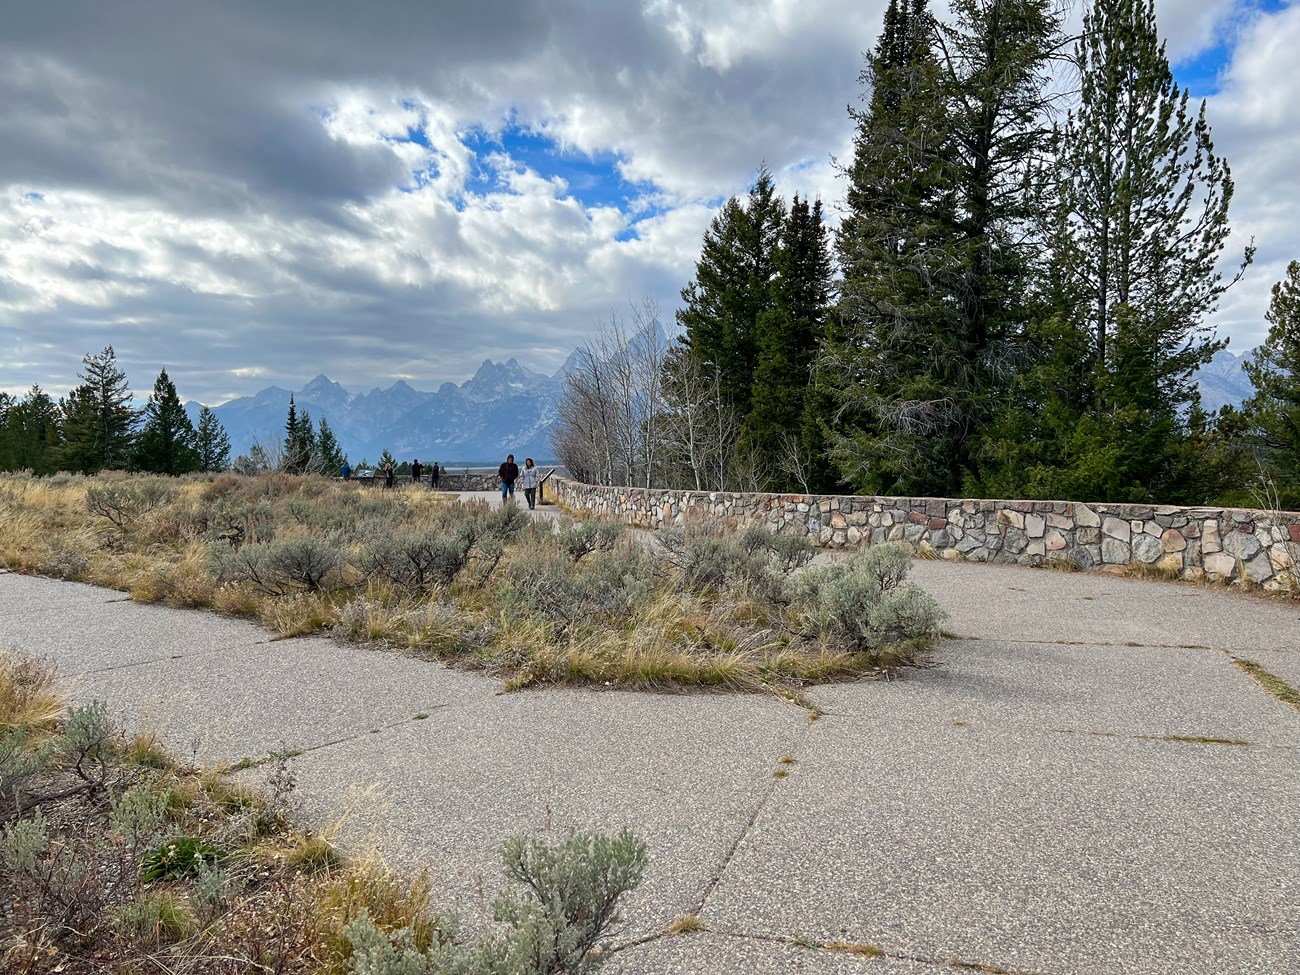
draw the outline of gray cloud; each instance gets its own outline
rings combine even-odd
[[[641,4],[580,0],[475,3],[183,2],[85,3],[18,4],[0,42],[0,368],[0,388],[21,389],[35,380],[59,392],[73,382],[82,355],[112,342],[139,390],[165,365],[184,396],[214,403],[274,382],[294,387],[321,370],[357,390],[404,377],[419,387],[466,377],[488,355],[550,370],[603,319],[650,293],[669,316],[695,259],[714,200],[743,190],[761,159],[775,170],[783,191],[841,196],[829,157],[847,153],[851,129],[843,107],[856,98],[860,54],[874,42],[885,0],[645,0]],[[1285,59],[1265,57],[1266,71],[1236,75],[1212,108],[1216,133],[1239,178],[1238,211],[1273,253],[1300,250],[1294,210],[1277,219],[1275,191],[1296,168],[1295,124],[1266,124],[1243,107],[1270,103],[1269,72],[1287,72]],[[638,203],[619,210],[581,203],[563,183],[504,158],[472,157],[464,141],[469,130],[499,131],[509,120],[544,134],[570,151],[614,156],[656,209],[627,237]],[[1194,53],[1243,19],[1236,0],[1160,0],[1159,10],[1178,56]],[[1243,336],[1258,335],[1270,282],[1251,277],[1224,307],[1224,321]],[[1237,64],[1259,57],[1268,33],[1245,31]]]

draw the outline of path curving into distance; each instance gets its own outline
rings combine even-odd
[[[888,682],[825,686],[810,692],[827,716],[811,724],[802,710],[762,696],[545,690],[503,695],[494,679],[318,637],[276,641],[255,625],[210,614],[131,603],[119,592],[8,573],[0,574],[0,644],[51,657],[76,699],[103,698],[131,730],[154,731],[178,755],[228,762],[289,748],[305,809],[320,823],[347,812],[342,836],[352,847],[373,844],[397,862],[429,865],[444,901],[480,918],[499,883],[498,846],[522,830],[631,827],[648,843],[653,860],[644,886],[631,896],[607,972],[623,975],[838,973],[942,975],[958,964],[1040,975],[1273,975],[1300,970],[1300,712],[1270,697],[1233,662],[1249,659],[1300,687],[1300,604],[1190,586],[1012,567],[920,561],[913,574],[951,616],[933,665]],[[664,935],[676,917],[698,914],[706,932]]]

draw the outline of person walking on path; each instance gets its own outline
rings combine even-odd
[[[394,485],[394,464],[390,461],[384,464],[385,489],[391,489]]]
[[[412,462],[411,468],[412,474],[412,483],[417,484],[421,481],[422,471],[422,466],[416,457]]]
[[[519,476],[519,483],[524,492],[529,510],[535,509],[537,489],[541,480],[540,469],[535,466],[533,459],[530,457],[525,459],[525,465]]]
[[[434,461],[431,465],[430,478],[430,485],[431,489],[437,489],[440,481],[440,468],[438,462]]]
[[[515,463],[513,454],[509,454],[504,463],[498,468],[498,474],[501,485],[502,499],[503,503],[509,498],[514,498],[515,483],[519,476],[519,466]]]

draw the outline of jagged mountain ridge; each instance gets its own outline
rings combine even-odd
[[[436,460],[448,466],[497,463],[508,452],[546,462],[554,460],[548,433],[558,418],[557,408],[562,390],[564,366],[553,377],[528,370],[512,358],[501,364],[486,359],[472,378],[461,384],[443,383],[436,392],[421,391],[400,380],[387,388],[354,394],[322,373],[292,394],[298,409],[307,411],[315,424],[324,416],[346,453],[355,464],[363,458],[373,463],[386,448],[398,459]],[[247,397],[240,397],[212,409],[231,439],[233,454],[245,453],[257,442],[274,448],[283,441],[290,391],[274,385]],[[201,405],[191,402],[185,405],[195,423]]]

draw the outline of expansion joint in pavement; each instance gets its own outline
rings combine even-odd
[[[431,706],[410,717],[320,743],[288,749],[270,751],[255,759],[247,758],[225,767],[224,771],[231,772],[242,771],[262,766],[280,757],[293,758],[363,738],[367,736],[407,725],[415,721],[422,720],[428,716],[428,712],[448,707],[448,702]]]
[[[783,780],[789,774],[786,759],[793,763],[793,755],[806,738],[812,723],[810,720],[792,744],[790,749],[777,762],[766,788],[725,854],[717,869],[707,881],[695,913],[701,913],[732,862],[739,849],[752,830],[759,817]]]
[[[964,971],[987,973],[991,975],[1045,975],[1041,972],[1009,967],[989,962],[976,962],[951,956],[939,957],[891,950],[872,942],[853,942],[845,940],[821,941],[800,936],[715,929],[702,924],[689,933],[679,933],[670,928],[611,948],[608,953],[613,954],[668,938],[690,937],[693,932],[704,932],[734,940],[801,948],[831,954],[856,956],[865,959],[882,959]]]

